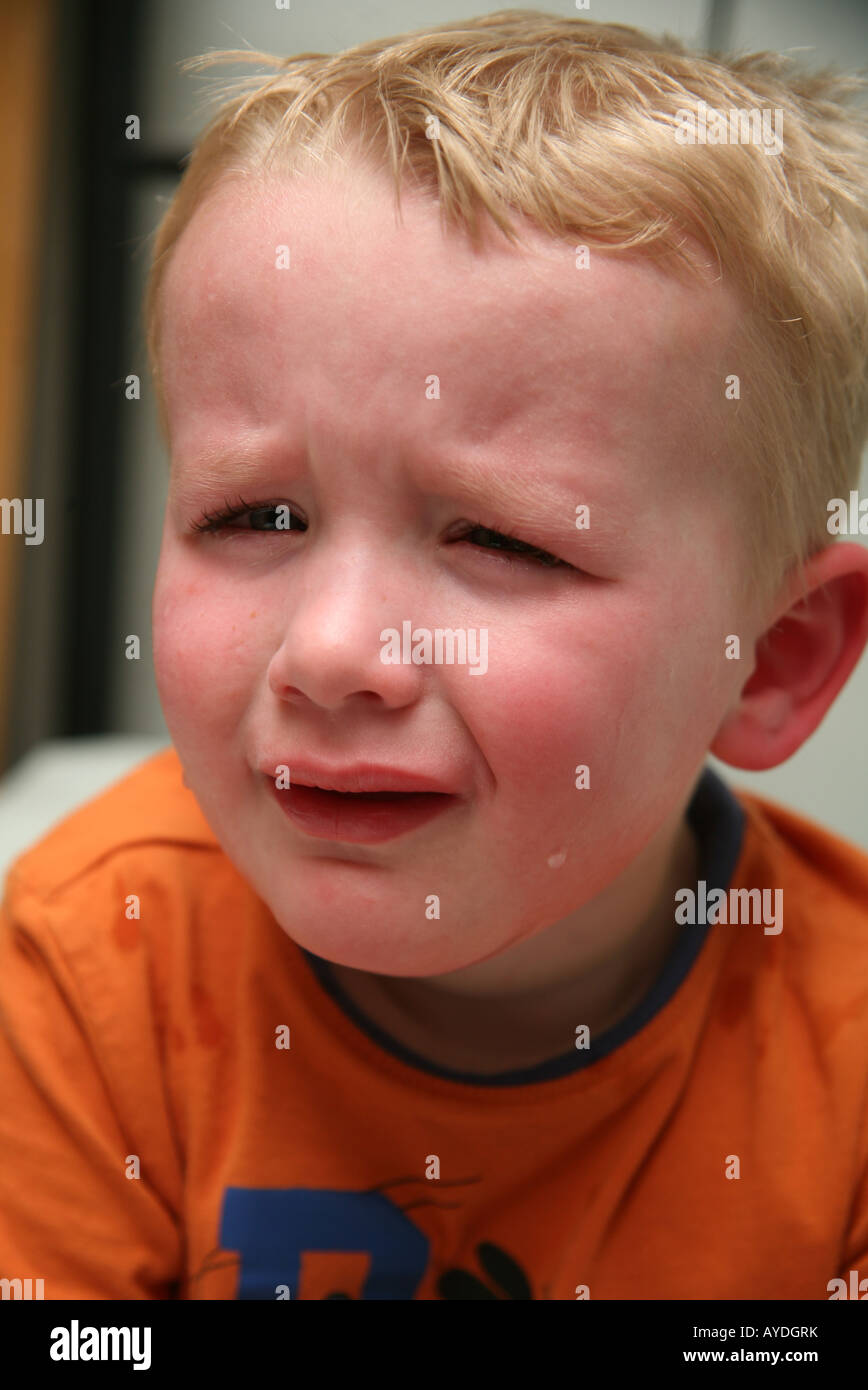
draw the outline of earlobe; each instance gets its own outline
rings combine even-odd
[[[810,560],[804,570],[805,597],[789,602],[785,598],[774,622],[755,642],[755,667],[738,700],[721,725],[709,750],[723,762],[749,770],[761,770],[777,766],[795,753],[817,728],[858,661],[868,640],[868,549],[854,543],[841,543],[826,548]]]

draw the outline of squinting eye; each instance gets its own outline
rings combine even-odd
[[[281,511],[281,525],[260,527],[252,526],[239,528],[266,534],[301,530],[301,526],[292,523],[300,521],[296,513],[284,503],[276,504],[249,504],[239,497],[235,503],[230,503],[227,498],[225,509],[206,513],[190,528],[196,533],[216,534],[224,529],[231,522],[243,516],[263,518]]]
[[[509,533],[500,532],[484,526],[476,524],[471,526],[454,539],[464,541],[480,534],[493,539],[492,549],[503,550],[517,558],[525,558],[543,567],[554,568],[559,567],[574,568],[565,562],[545,551],[524,542]],[[482,546],[482,550],[490,547]]]
[[[306,530],[308,525],[285,503],[271,504],[252,504],[239,497],[233,503],[227,499],[223,509],[203,514],[191,528],[194,533],[216,535],[230,528],[230,523],[242,517],[255,518],[275,517],[275,524],[271,526],[247,526],[233,529],[263,534],[276,534]],[[545,551],[529,544],[508,532],[503,532],[472,522],[454,540],[469,541],[483,550],[497,550],[512,558],[526,560],[541,568],[562,568],[571,571],[574,567]],[[481,536],[489,539],[492,544],[486,545],[472,538]],[[277,512],[281,513],[280,526],[276,525]]]

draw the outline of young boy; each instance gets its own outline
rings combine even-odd
[[[868,639],[868,551],[828,532],[829,502],[854,488],[867,427],[866,129],[841,77],[796,75],[777,57],[703,58],[629,30],[519,10],[324,56],[284,61],[224,105],[198,145],[157,238],[147,308],[150,349],[172,473],[153,607],[155,670],[173,745],[61,823],[10,872],[0,935],[0,1276],[43,1279],[45,1299],[824,1299],[868,1292],[868,856],[816,826],[755,796],[734,795],[703,765],[709,750],[734,767],[767,769],[790,757],[820,724]]]

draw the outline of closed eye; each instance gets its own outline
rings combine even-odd
[[[471,537],[481,535],[491,539],[493,549],[505,551],[518,557],[531,560],[542,566],[552,568],[557,567],[574,568],[546,551],[522,541],[510,533],[498,531],[479,524],[471,524],[455,540],[467,540]]]

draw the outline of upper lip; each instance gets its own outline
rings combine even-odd
[[[453,789],[437,775],[394,767],[359,762],[345,768],[329,767],[287,757],[280,757],[273,762],[262,766],[260,770],[273,781],[277,776],[276,769],[282,765],[288,766],[290,787],[295,784],[332,791],[351,793],[392,792],[399,793],[435,793],[455,795]]]

